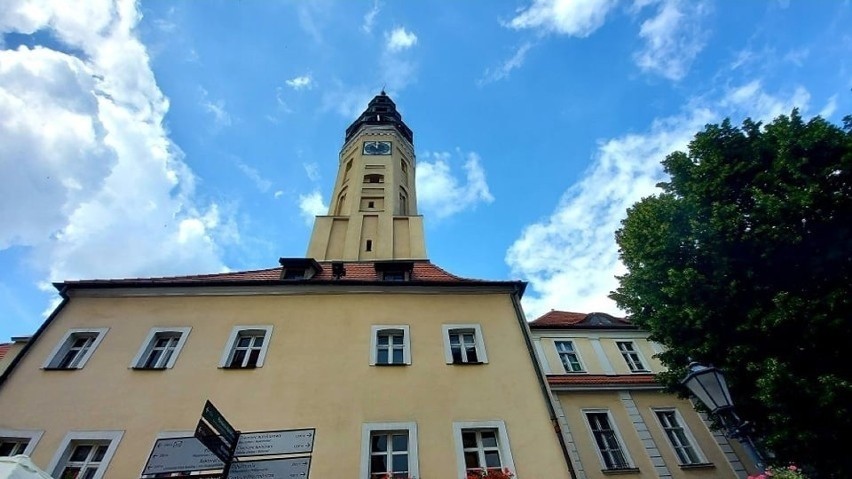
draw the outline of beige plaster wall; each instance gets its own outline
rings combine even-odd
[[[694,411],[690,403],[659,391],[629,391],[631,396],[671,477],[683,479],[708,478],[736,478],[735,474],[708,430]],[[608,410],[634,466],[639,472],[619,474],[626,477],[647,478],[659,477],[646,446],[641,437],[617,391],[556,392],[567,419],[568,424],[587,478],[592,479],[611,476],[602,471],[603,465],[597,453],[597,448],[583,411],[593,409]],[[676,408],[687,425],[703,455],[712,466],[697,468],[683,468],[679,466],[674,452],[653,412],[653,408]]]
[[[557,353],[555,342],[566,340],[572,341],[583,365],[584,365],[588,374],[606,374],[604,366],[592,345],[592,338],[598,339],[605,355],[615,374],[632,374],[628,367],[617,346],[616,341],[633,341],[639,351],[645,366],[653,373],[661,372],[665,369],[656,357],[650,342],[643,332],[641,336],[634,331],[621,333],[615,332],[598,332],[572,331],[564,333],[546,332],[539,330],[533,332],[533,336],[540,337],[545,356],[552,374],[564,374],[565,370]]]
[[[311,478],[356,477],[360,467],[361,423],[414,421],[418,424],[421,479],[458,477],[452,429],[453,421],[504,420],[519,479],[569,477],[508,294],[432,294],[340,294],[180,297],[72,298],[0,390],[0,428],[46,430],[32,457],[36,464],[45,468],[69,430],[126,430],[106,476],[110,479],[137,478],[159,431],[194,429],[204,401],[210,399],[237,427],[245,431],[315,427],[317,431]],[[228,336],[235,325],[268,325],[274,326],[264,366],[254,370],[224,370],[217,367]],[[157,326],[189,326],[193,328],[173,370],[141,371],[128,368],[150,328]],[[41,366],[67,328],[106,327],[111,329],[82,371],[44,371]],[[464,366],[445,365],[441,325],[445,323],[481,323],[489,364]],[[369,367],[370,326],[376,324],[410,324],[412,365],[404,367]]]

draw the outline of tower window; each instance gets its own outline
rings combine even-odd
[[[374,201],[369,201],[368,204],[368,208],[372,208],[376,207],[374,205]]]
[[[372,251],[372,240],[366,240],[366,243],[365,250],[369,252]]]
[[[366,183],[384,183],[384,176],[380,174],[369,174],[364,176],[364,178],[363,182]]]
[[[400,192],[399,197],[399,207],[400,211],[399,214],[402,215],[407,215],[408,209],[407,199],[407,195],[403,192]]]

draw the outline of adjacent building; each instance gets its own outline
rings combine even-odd
[[[601,313],[580,313],[551,311],[530,323],[535,349],[551,390],[565,442],[569,447],[577,478],[595,479],[622,473],[625,477],[658,478],[745,478],[747,474],[745,455],[740,447],[720,433],[709,428],[705,416],[697,414],[690,402],[664,392],[654,376],[664,368],[655,356],[662,351],[660,345],[648,339],[649,334],[624,319]]]
[[[346,131],[329,214],[317,218],[306,258],[281,258],[277,266],[261,270],[178,277],[67,281],[55,285],[64,299],[0,378],[0,452],[29,454],[36,464],[57,478],[113,479],[186,476],[190,471],[144,469],[157,439],[191,437],[205,401],[211,400],[240,431],[313,430],[314,437],[308,476],[315,478],[465,478],[469,472],[506,468],[522,479],[571,478],[571,462],[545,378],[540,371],[520,302],[526,284],[515,281],[484,281],[458,277],[428,261],[421,218],[417,211],[413,134],[383,91]]]

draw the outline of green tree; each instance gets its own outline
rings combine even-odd
[[[690,359],[719,366],[726,374],[739,415],[752,422],[765,445],[777,455],[777,460],[812,465],[822,478],[852,474],[852,455],[847,442],[852,435],[852,213],[852,117],[846,116],[843,129],[817,117],[805,123],[795,109],[790,116],[780,116],[764,127],[748,119],[738,128],[726,120],[720,125],[709,125],[695,136],[686,152],[673,152],[662,162],[670,179],[658,185],[663,191],[633,205],[615,235],[626,271],[611,298],[656,340],[669,347],[660,358],[671,370],[660,377],[664,384],[676,390]]]

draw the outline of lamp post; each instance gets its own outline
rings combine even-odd
[[[735,413],[733,404],[724,375],[720,369],[703,365],[693,361],[688,367],[690,373],[680,382],[709,409],[710,413],[717,416],[722,424],[726,428],[728,437],[738,439],[744,447],[757,467],[761,472],[765,467],[765,462],[757,447],[749,435],[750,425],[747,421],[741,420]]]

